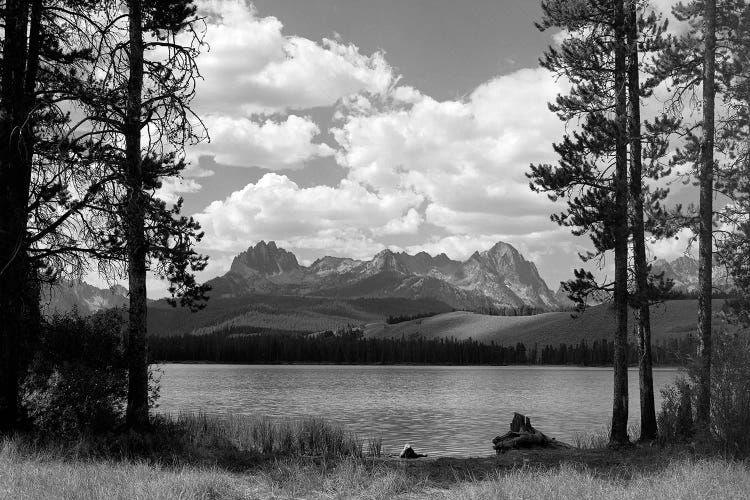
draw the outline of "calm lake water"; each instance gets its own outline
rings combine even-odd
[[[162,368],[160,411],[176,413],[180,410],[203,410],[209,413],[229,412],[284,417],[316,416],[339,422],[363,437],[378,435],[383,439],[384,453],[398,453],[406,442],[411,443],[415,450],[433,456],[457,455],[480,456],[493,454],[491,439],[506,432],[514,411],[528,415],[536,428],[557,439],[571,442],[576,433],[602,429],[607,425],[611,416],[613,382],[612,368],[551,367],[367,366],[295,365],[226,365],[164,364]],[[674,381],[678,369],[654,369],[654,378],[657,410],[661,406],[660,388]],[[637,370],[629,370],[630,423],[639,421]]]

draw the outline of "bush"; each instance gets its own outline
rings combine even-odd
[[[688,369],[688,379],[679,379],[674,386],[669,386],[662,390],[663,402],[658,422],[660,436],[663,442],[668,443],[682,442],[700,437],[699,434],[707,434],[713,445],[726,455],[738,457],[750,455],[750,435],[747,431],[750,427],[750,335],[750,329],[737,327],[733,332],[715,331],[712,341],[711,412],[711,426],[707,433],[702,429],[694,429],[694,415],[697,374],[693,366]],[[701,443],[702,446],[710,443]]]
[[[39,347],[31,363],[22,388],[23,403],[36,428],[43,432],[52,432],[63,437],[74,437],[89,432],[100,432],[109,430],[119,424],[124,413],[127,395],[127,366],[123,345],[123,321],[118,311],[111,310],[83,318],[76,311],[67,315],[56,315],[43,322]]]
[[[712,433],[721,449],[725,454],[737,456],[746,456],[750,454],[750,398],[750,331],[739,331],[739,333],[719,335],[713,341],[711,404],[711,413]]]
[[[661,392],[663,400],[657,423],[660,438],[663,443],[671,443],[686,442],[694,436],[694,427],[693,410],[694,406],[693,393],[690,383],[684,378],[679,378],[673,386],[666,386]]]

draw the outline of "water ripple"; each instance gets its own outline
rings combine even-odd
[[[535,427],[563,441],[572,441],[575,434],[600,429],[608,424],[611,414],[613,380],[611,368],[553,367],[361,366],[301,365],[228,365],[161,364],[163,371],[160,411],[203,410],[212,413],[229,412],[284,417],[317,416],[342,423],[362,437],[381,435],[385,453],[398,453],[407,441],[419,452],[435,456],[459,455],[484,456],[492,453],[491,438],[506,431],[514,410],[530,416]],[[637,422],[639,413],[637,371],[629,370],[631,424]],[[673,381],[677,373],[677,369],[655,369],[654,376],[657,409],[660,407],[660,388]]]

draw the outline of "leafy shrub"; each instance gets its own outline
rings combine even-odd
[[[693,414],[694,405],[692,388],[689,382],[684,378],[679,378],[674,385],[667,386],[661,390],[663,400],[657,423],[660,437],[663,443],[672,443],[685,442],[692,438],[695,432]]]
[[[52,432],[63,437],[71,437],[88,432],[100,432],[111,429],[121,421],[127,397],[127,365],[123,345],[123,320],[117,310],[98,313],[84,319],[76,311],[67,315],[56,315],[43,322],[39,347],[31,363],[22,388],[23,402],[35,426],[42,432]]]
[[[739,457],[750,455],[750,435],[747,431],[750,427],[750,335],[750,329],[737,327],[733,332],[715,331],[712,339],[711,414],[711,427],[707,430],[694,428],[694,414],[697,379],[697,372],[694,366],[688,367],[688,379],[679,379],[674,386],[668,386],[662,391],[663,403],[658,422],[660,435],[663,442],[671,443],[689,440],[700,437],[700,434],[707,434],[713,445],[725,454]]]
[[[750,404],[750,332],[746,330],[731,334],[717,335],[713,341],[711,403],[711,413],[712,433],[721,449],[725,454],[737,456],[746,456],[750,454]]]

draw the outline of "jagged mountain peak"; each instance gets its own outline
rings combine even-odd
[[[697,276],[699,266],[697,260],[687,256],[681,256],[671,262],[670,264],[673,270],[676,272],[684,274],[696,274]]]
[[[261,241],[236,257],[228,274],[211,282],[216,294],[223,296],[235,296],[246,293],[289,294],[317,294],[343,296],[412,296],[416,297],[433,296],[455,307],[463,308],[495,306],[499,308],[529,306],[541,309],[556,309],[559,304],[538,273],[535,265],[524,258],[516,248],[506,242],[499,242],[487,250],[475,253],[465,262],[453,261],[443,252],[434,257],[422,250],[414,254],[385,248],[366,261],[328,256],[317,259],[308,267],[299,265],[294,254],[276,246],[274,242]]]
[[[328,256],[324,256],[314,261],[307,270],[319,276],[347,272],[356,266],[362,264],[362,262],[351,258]]]
[[[245,251],[236,256],[233,260],[230,270],[246,276],[256,274],[265,276],[299,270],[300,266],[294,254],[282,248],[279,248],[274,241],[266,242],[263,239],[254,246],[251,246]]]
[[[368,274],[391,271],[403,274],[408,274],[409,272],[408,268],[402,263],[403,257],[399,258],[401,255],[394,253],[391,249],[386,248],[377,253],[372,260],[367,263],[367,270]]]
[[[485,251],[490,254],[502,254],[511,253],[515,255],[519,254],[518,250],[512,245],[508,243],[502,241],[498,241],[489,250]]]
[[[487,295],[495,299],[498,304],[506,303],[516,306],[520,304],[532,305],[543,308],[555,308],[559,305],[554,293],[547,286],[533,263],[525,259],[516,248],[509,244],[501,241],[489,249],[482,252],[476,252],[463,264],[461,274],[461,282],[464,287],[469,287],[480,290]]]

